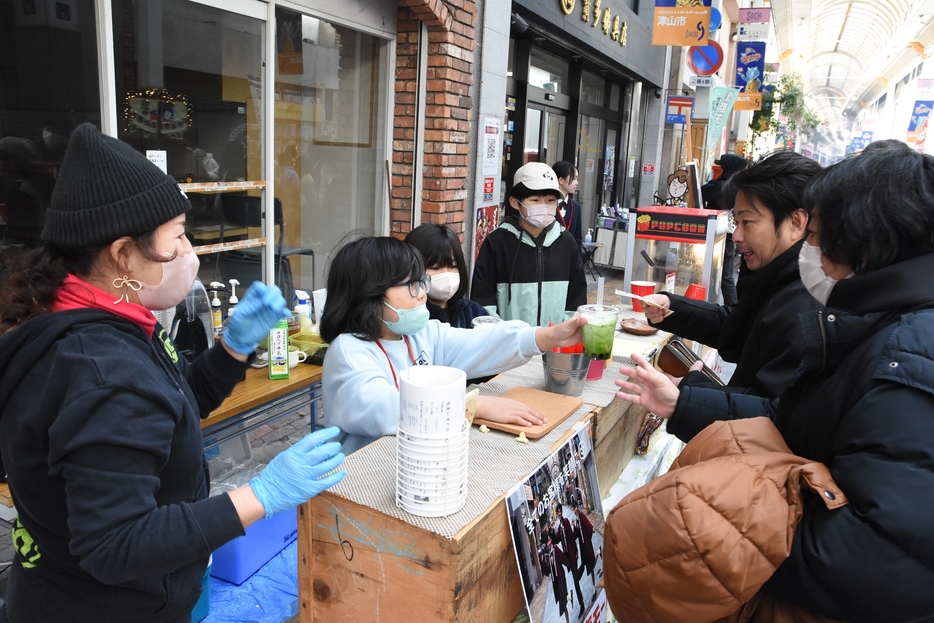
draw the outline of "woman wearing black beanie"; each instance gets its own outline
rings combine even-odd
[[[13,533],[15,554],[0,623],[124,622],[173,623],[189,622],[211,550],[244,533],[244,528],[259,519],[296,506],[342,478],[343,472],[322,478],[344,460],[337,443],[326,443],[337,431],[329,429],[310,435],[280,454],[249,485],[208,499],[209,480],[199,420],[222,403],[242,376],[257,343],[288,310],[278,289],[255,282],[243,297],[219,347],[209,349],[188,365],[150,311],[171,308],[186,297],[200,265],[185,234],[185,213],[191,206],[177,184],[135,150],[85,124],[72,134],[42,233],[44,247],[28,252],[8,267],[0,286],[0,473],[5,472],[18,515]]]

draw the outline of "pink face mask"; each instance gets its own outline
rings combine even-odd
[[[161,281],[156,285],[142,283],[138,294],[141,304],[148,309],[155,311],[173,308],[185,298],[191,289],[199,270],[200,262],[196,254],[193,251],[184,256],[178,256],[166,262],[161,262],[163,273]]]

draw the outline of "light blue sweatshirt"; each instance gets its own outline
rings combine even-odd
[[[323,408],[328,426],[338,426],[343,434],[338,440],[342,442],[342,451],[348,454],[386,435],[394,435],[400,414],[399,392],[393,378],[393,368],[398,379],[402,371],[414,366],[404,340],[380,340],[392,364],[391,369],[387,357],[375,342],[362,340],[350,334],[342,334],[329,344],[323,367]],[[464,370],[469,378],[493,375],[525,363],[530,357],[541,353],[535,341],[535,329],[520,321],[503,322],[473,329],[459,329],[432,319],[423,330],[408,338],[417,365],[443,365]]]

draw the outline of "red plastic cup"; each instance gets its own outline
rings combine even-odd
[[[631,284],[632,293],[639,296],[646,296],[654,294],[656,286],[655,282],[649,281],[633,281]],[[642,312],[643,310],[640,300],[632,299],[633,310],[637,312]]]
[[[602,378],[604,369],[606,365],[606,361],[604,360],[595,359],[590,362],[586,378],[588,380],[598,380]]]
[[[702,301],[706,299],[706,287],[696,284],[690,284],[687,289],[685,296],[688,298]]]

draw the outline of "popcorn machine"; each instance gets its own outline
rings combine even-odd
[[[624,285],[627,292],[631,292],[631,281],[651,281],[656,283],[656,292],[669,291],[683,296],[692,283],[706,288],[705,301],[718,304],[720,297],[720,280],[723,252],[728,225],[727,212],[723,211],[662,206],[648,206],[629,213],[628,247]]]

